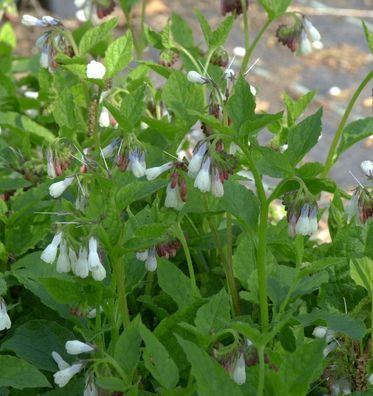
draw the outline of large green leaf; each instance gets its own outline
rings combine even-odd
[[[51,387],[46,377],[38,370],[33,366],[23,360],[13,356],[4,355],[0,355],[0,387],[10,387],[18,389],[30,388],[45,387]]]
[[[189,278],[174,264],[168,261],[164,260],[159,260],[157,271],[159,285],[165,293],[166,293],[176,302],[180,309],[184,308],[190,305],[194,302],[194,298],[192,294],[191,286],[191,282]]]
[[[350,263],[350,273],[352,278],[357,285],[364,287],[373,298],[373,260],[367,257],[352,259]]]
[[[112,77],[124,69],[130,62],[132,58],[133,43],[132,36],[129,32],[127,34],[117,39],[110,44],[106,51],[105,55],[105,59],[106,73],[107,77]]]
[[[363,20],[362,22],[364,30],[364,31],[369,48],[372,53],[373,53],[373,33],[370,32],[367,26]]]
[[[260,3],[266,11],[270,20],[272,20],[284,13],[292,2],[292,0],[259,0]]]
[[[294,174],[294,167],[292,167],[286,155],[279,152],[271,149],[267,147],[262,147],[258,149],[258,151],[260,156],[257,163],[258,168],[261,173],[267,175],[277,178],[281,178],[288,177]]]
[[[168,389],[172,389],[177,385],[179,378],[178,368],[170,356],[166,349],[153,333],[147,329],[144,325],[140,325],[140,332],[145,344],[145,348],[143,355],[145,366],[156,380],[164,387]]]
[[[373,117],[368,117],[363,119],[352,122],[345,127],[343,131],[339,145],[337,151],[337,157],[357,142],[369,136],[373,135]]]
[[[51,352],[56,351],[61,354],[63,354],[65,342],[75,338],[72,332],[55,322],[44,320],[31,320],[18,327],[10,338],[6,339],[1,346],[1,351],[12,351],[19,357],[27,361],[40,369],[51,371],[57,371],[57,365],[51,357]]]
[[[322,107],[317,112],[310,116],[305,119],[301,122],[295,126],[289,129],[288,138],[288,148],[286,152],[291,163],[294,164],[298,163],[304,156],[308,152],[316,145],[321,134],[321,127]]]
[[[88,30],[83,36],[79,44],[79,49],[81,56],[87,53],[101,41],[105,40],[108,36],[110,32],[114,29],[118,22],[118,18],[113,18],[108,21],[103,23],[100,25]]]
[[[192,376],[197,380],[198,394],[200,396],[214,396],[218,395],[243,396],[243,394],[238,386],[229,376],[222,366],[212,358],[203,350],[192,342],[184,340],[180,337],[177,337],[178,341],[186,354],[188,360],[191,364],[192,368]]]

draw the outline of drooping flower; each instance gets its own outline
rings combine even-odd
[[[75,273],[78,277],[83,278],[83,279],[87,277],[89,273],[88,260],[88,254],[86,249],[84,248],[80,248],[79,251],[78,259],[77,260],[75,269]]]
[[[174,166],[174,162],[168,162],[160,166],[146,169],[145,174],[147,178],[147,180],[153,180],[163,173],[169,170]]]
[[[60,252],[57,260],[56,269],[58,273],[67,273],[71,270],[71,266],[69,257],[67,249],[67,244],[65,240],[63,239],[60,245]]]
[[[310,235],[314,234],[317,230],[318,226],[317,217],[317,206],[312,206],[308,203],[305,203],[301,209],[301,213],[299,217],[295,226],[295,233],[299,235]]]
[[[208,147],[206,142],[204,142],[200,144],[197,144],[193,152],[193,154],[192,158],[189,163],[188,168],[188,174],[192,177],[196,177],[197,173],[200,171],[203,159],[207,151]]]
[[[139,178],[145,175],[146,168],[145,159],[145,152],[139,149],[135,149],[130,151],[128,157],[129,161],[128,163],[128,167],[132,172],[135,177]]]
[[[35,17],[34,16],[25,14],[22,18],[21,23],[26,26],[48,27],[52,27],[60,25],[62,25],[60,21],[50,16],[44,16],[40,19]]]
[[[209,79],[205,77],[204,77],[199,73],[196,71],[189,71],[187,74],[187,78],[190,82],[198,84],[205,84],[209,82]]]
[[[62,358],[60,354],[59,354],[55,351],[54,350],[51,354],[53,359],[56,363],[59,369],[59,370],[63,370],[71,366]]]
[[[55,383],[61,388],[65,386],[71,379],[71,378],[82,370],[83,366],[83,364],[79,363],[71,365],[71,366],[57,372],[53,375]]]
[[[209,192],[211,189],[211,182],[210,167],[211,161],[210,157],[206,157],[203,162],[200,170],[198,173],[194,182],[194,187],[198,188],[200,191],[205,192]]]
[[[214,167],[212,173],[211,192],[215,197],[222,197],[224,194],[224,189],[220,173],[218,168]]]
[[[153,272],[156,270],[157,266],[156,250],[155,247],[151,247],[153,248],[150,248],[145,251],[136,253],[136,258],[140,261],[144,261],[145,263],[145,267],[148,271]]]
[[[89,270],[93,270],[98,269],[101,264],[102,266],[97,250],[97,240],[93,237],[92,236],[89,240],[89,245],[88,264]]]
[[[53,155],[52,149],[51,151],[50,147],[47,151],[47,173],[49,177],[53,179],[54,178],[57,176],[55,168],[54,160]]]
[[[304,17],[303,20],[303,25],[306,32],[309,38],[312,42],[319,41],[321,41],[321,37],[320,33],[311,22],[308,18]]]
[[[82,353],[86,353],[94,351],[94,347],[86,343],[82,342],[78,340],[70,340],[65,343],[65,347],[68,354],[73,355],[77,355]]]
[[[364,160],[366,161],[361,162],[360,167],[363,173],[369,178],[373,178],[373,162],[369,160]]]
[[[310,54],[312,51],[312,44],[305,31],[303,29],[300,36],[300,37],[299,45],[295,55],[301,56]]]
[[[40,259],[49,264],[53,263],[56,257],[59,244],[60,244],[62,237],[62,232],[59,232],[54,235],[52,242],[43,250]]]
[[[100,114],[99,119],[99,125],[102,127],[108,128],[111,125],[110,114],[109,110],[105,107],[103,107]]]
[[[0,331],[1,331],[5,329],[10,329],[11,327],[11,321],[7,311],[7,306],[4,300],[5,299],[0,298]]]
[[[100,263],[98,267],[91,270],[93,279],[97,281],[101,281],[106,278],[106,270],[104,266]]]
[[[53,198],[57,198],[61,196],[66,189],[71,185],[74,180],[74,177],[72,176],[70,177],[68,177],[61,181],[51,184],[49,188],[49,193]]]
[[[75,251],[70,247],[69,248],[69,252],[68,254],[70,262],[72,272],[76,275],[76,270],[78,259]]]
[[[246,381],[246,366],[244,356],[245,355],[241,352],[238,356],[230,372],[230,374],[233,380],[239,385],[243,385]]]
[[[92,60],[87,66],[87,70],[86,72],[87,78],[94,79],[103,79],[104,76],[106,72],[106,70],[105,66],[101,63],[94,60]]]
[[[99,394],[95,381],[94,377],[92,375],[86,377],[85,387],[84,391],[83,396],[98,396]]]
[[[144,250],[146,251],[141,251],[136,253],[136,258],[140,261],[145,261],[147,259],[148,255],[148,250]]]

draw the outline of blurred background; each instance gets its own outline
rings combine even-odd
[[[359,84],[373,65],[373,57],[369,51],[361,24],[362,18],[373,32],[373,0],[296,0],[291,9],[304,13],[320,31],[323,39],[309,56],[296,57],[276,40],[275,33],[278,25],[284,21],[279,20],[274,22],[255,51],[252,60],[259,59],[247,78],[257,88],[257,97],[258,109],[273,112],[283,109],[282,98],[284,90],[295,99],[312,89],[318,92],[309,112],[313,112],[320,106],[324,106],[323,131],[322,141],[309,154],[306,160],[323,162],[336,129],[347,104]],[[194,10],[198,7],[215,27],[222,20],[220,0],[148,0],[146,23],[160,31],[171,13],[178,13],[191,24],[197,43],[204,42]],[[363,179],[359,167],[361,161],[367,159],[373,160],[373,129],[371,137],[359,143],[342,155],[332,170],[331,175],[342,187],[351,188],[356,185],[348,171]],[[73,0],[21,0],[19,14],[29,13],[38,16],[48,13],[64,20],[65,25],[72,28],[80,25],[75,16],[76,9]],[[29,55],[37,51],[34,47],[35,40],[40,34],[40,29],[31,30],[21,25],[19,20],[14,22],[18,40],[17,50],[19,55]],[[373,80],[360,96],[351,116],[349,122],[360,118],[373,116]],[[242,30],[242,18],[239,16],[229,37],[226,48],[232,57],[236,48],[244,45]],[[253,37],[265,20],[265,13],[256,1],[250,0],[249,7]],[[118,9],[116,14],[121,17],[120,29],[125,29],[125,20]],[[140,10],[135,7],[133,15],[134,24],[139,17]],[[238,70],[241,61],[240,57],[236,56],[233,67]],[[158,53],[148,52],[145,57],[156,58]]]

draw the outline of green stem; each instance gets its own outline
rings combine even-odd
[[[257,349],[259,360],[259,378],[258,383],[257,396],[262,396],[264,391],[265,368],[264,352],[264,348],[265,347],[261,346]]]
[[[141,9],[140,29],[139,46],[140,46],[141,54],[138,59],[142,59],[143,57],[143,52],[145,45],[144,46],[144,41],[145,33],[144,35],[145,29],[144,30],[145,23],[144,25],[145,18],[145,14],[146,10],[147,0],[142,0]]]
[[[266,237],[269,205],[265,193],[261,176],[258,171],[252,158],[248,147],[244,144],[240,144],[241,148],[247,156],[247,160],[254,178],[258,196],[261,204],[260,211],[260,215],[258,231],[257,260],[259,293],[260,313],[262,329],[263,332],[267,331],[269,326],[268,304],[267,297],[266,270]]]
[[[225,270],[227,279],[228,285],[232,299],[233,307],[235,315],[240,315],[240,304],[238,292],[236,287],[236,283],[234,277],[232,257],[232,248],[233,244],[232,231],[232,218],[231,214],[227,212],[226,217],[227,242],[227,249]]]
[[[248,10],[246,6],[247,6],[247,1],[249,0],[241,0],[241,4],[243,12],[244,33],[244,37],[245,49],[248,49],[250,45],[249,34],[250,36],[249,21]]]
[[[112,261],[113,270],[113,274],[115,278],[116,285],[119,301],[119,305],[123,324],[124,328],[130,324],[130,319],[126,295],[125,286],[124,262],[122,262],[117,258]]]
[[[192,292],[195,297],[199,296],[199,294],[196,282],[194,270],[191,256],[189,248],[180,224],[179,222],[176,229],[176,234],[181,243],[183,247],[187,262],[189,274],[191,282],[191,284]]]
[[[111,356],[105,352],[103,352],[103,353],[105,357],[102,361],[103,363],[105,362],[111,365],[118,373],[121,377],[125,384],[129,384],[129,380],[126,374],[116,360]]]
[[[240,70],[241,74],[243,74],[246,72],[250,59],[251,56],[258,43],[265,32],[269,26],[272,22],[272,20],[268,19],[264,25],[262,27],[254,39],[253,44],[252,42],[251,46],[245,48],[246,52],[242,62]]]
[[[338,127],[331,144],[325,164],[324,169],[322,176],[327,176],[330,170],[334,163],[336,151],[341,137],[345,126],[349,116],[360,94],[365,87],[368,83],[373,77],[373,70],[371,70],[364,79],[358,87],[351,99],[347,107]]]
[[[373,345],[373,295],[372,293],[371,300],[371,342]],[[371,357],[373,361],[373,347],[371,347]]]
[[[151,295],[152,288],[154,277],[154,272],[150,272],[150,270],[147,275],[146,284],[144,294],[147,295]]]
[[[203,69],[202,71],[201,67],[189,51],[183,47],[179,45],[176,45],[176,48],[185,54],[191,61],[195,67],[197,72],[201,74],[203,74]]]

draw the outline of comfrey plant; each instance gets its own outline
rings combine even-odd
[[[352,192],[343,191],[329,175],[331,168],[353,144],[372,134],[372,116],[347,123],[358,97],[373,78],[371,70],[355,91],[337,128],[324,163],[306,161],[309,151],[317,146],[322,132],[322,109],[312,110],[313,91],[295,99],[285,94],[283,110],[273,114],[257,109],[262,87],[251,84],[257,46],[269,26],[278,25],[276,37],[295,54],[312,56],[313,47],[320,48],[321,35],[308,16],[289,8],[291,0],[258,0],[267,18],[254,37],[251,33],[252,5],[246,0],[221,0],[221,22],[214,31],[201,11],[195,11],[201,30],[192,29],[182,17],[173,14],[160,32],[145,24],[146,1],[133,11],[134,1],[91,0],[74,2],[84,23],[72,32],[60,18],[23,15],[22,23],[43,34],[36,44],[40,49],[40,62],[14,55],[15,35],[9,22],[0,27],[0,157],[1,171],[0,194],[0,387],[3,394],[114,395],[174,395],[293,396],[365,394],[373,393],[373,249],[372,158],[359,158],[361,174],[345,174],[354,183]],[[243,28],[244,47],[231,54],[225,45],[232,27]],[[125,24],[110,16],[113,10],[124,12]],[[367,41],[372,51],[373,34],[363,25]]]

